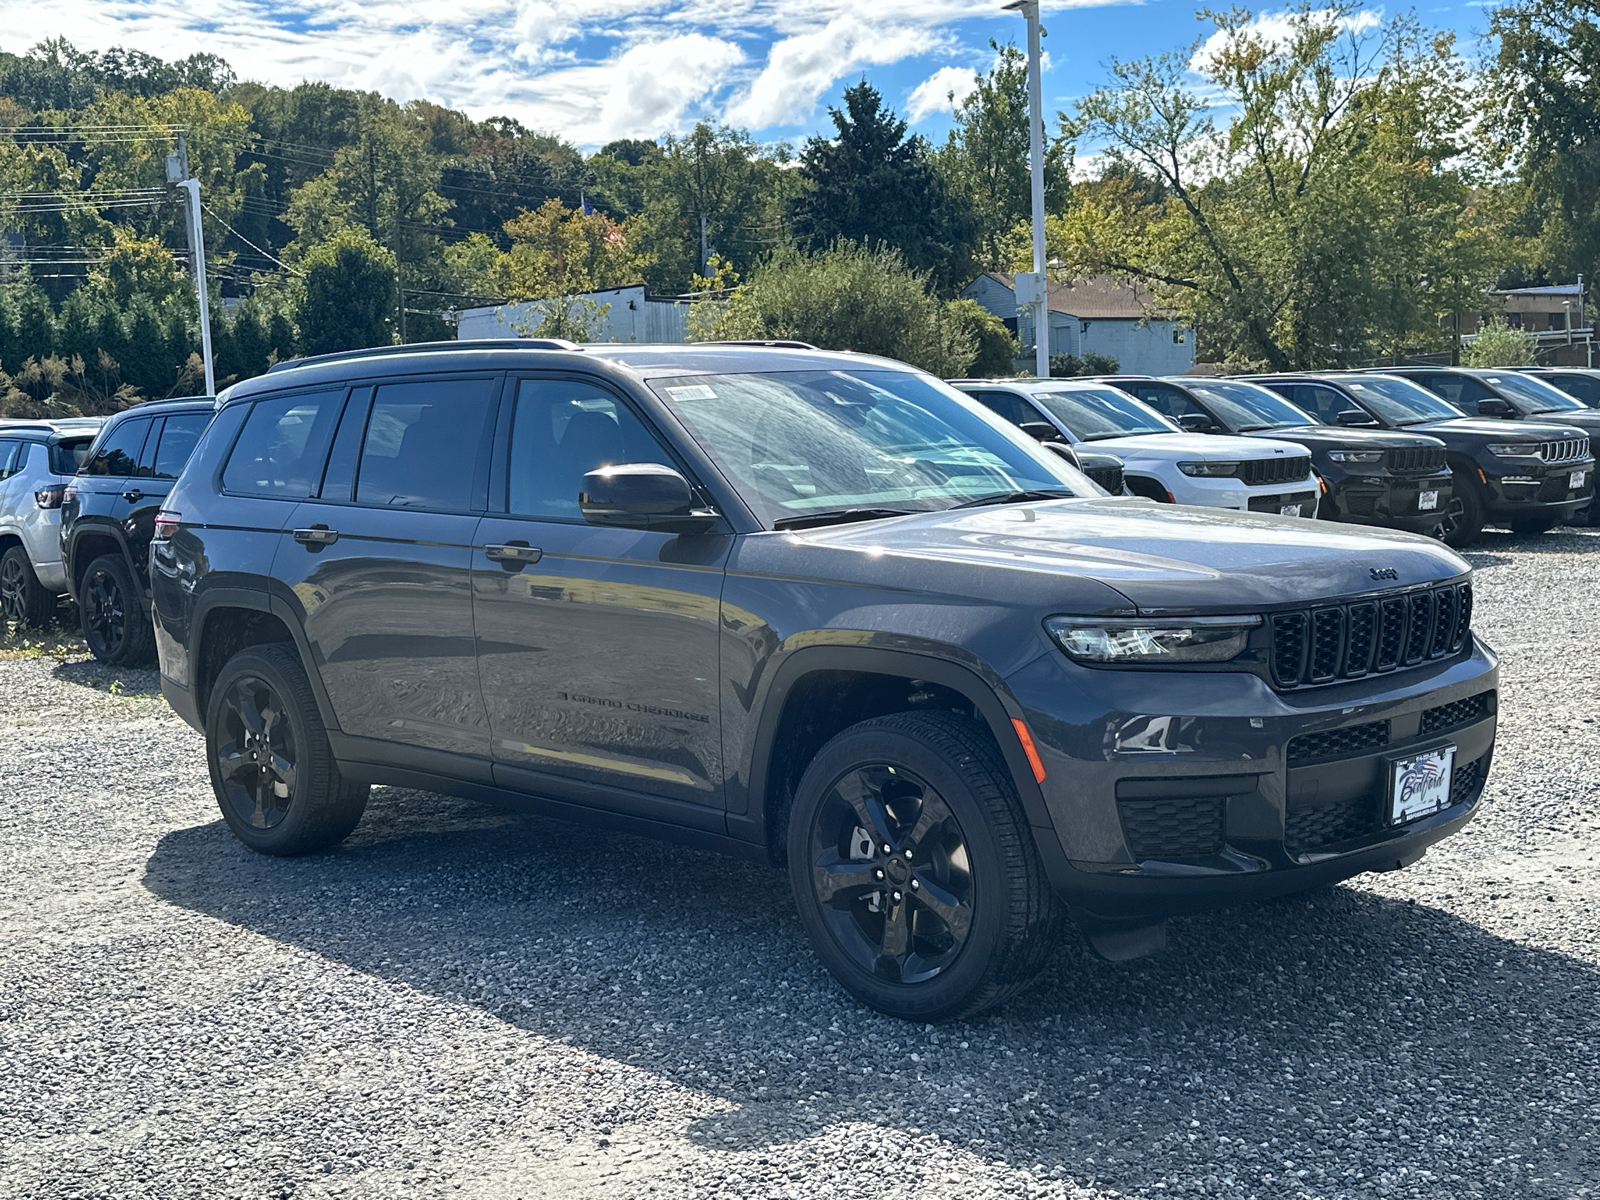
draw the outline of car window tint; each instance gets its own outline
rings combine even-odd
[[[1424,386],[1465,411],[1474,411],[1478,400],[1494,398],[1493,392],[1479,381],[1469,376],[1441,374],[1412,376]]]
[[[230,492],[289,499],[307,499],[319,481],[326,449],[344,394],[344,388],[324,392],[295,394],[264,399],[254,404],[236,441],[223,474],[223,487]]]
[[[581,519],[578,500],[584,474],[601,466],[625,463],[655,463],[675,467],[675,462],[633,412],[604,389],[582,381],[545,379],[520,381],[512,425],[508,482],[508,511],[517,515]]]
[[[83,437],[75,440],[59,442],[50,448],[50,469],[54,474],[63,475],[74,474],[82,468],[93,441],[92,437]]]
[[[93,476],[131,476],[136,472],[142,448],[151,423],[150,419],[129,419],[112,428],[83,469],[83,473]]]
[[[1544,376],[1547,381],[1590,406],[1600,407],[1600,377],[1571,374]]]
[[[444,511],[464,511],[474,508],[474,486],[487,423],[490,419],[498,381],[491,379],[450,380],[444,379],[381,385],[377,390],[367,423],[357,474],[356,500],[363,503]]]
[[[1339,413],[1349,410],[1365,415],[1359,407],[1336,389],[1317,385],[1295,385],[1289,398],[1298,407],[1313,414],[1321,421],[1328,424],[1336,424]]]
[[[151,473],[157,479],[177,479],[213,414],[207,412],[169,416],[163,424],[153,462]]]
[[[1176,389],[1159,385],[1137,384],[1132,387],[1132,392],[1135,397],[1168,418],[1175,420],[1179,417],[1187,414],[1200,413],[1204,415],[1204,411],[1185,395]]]
[[[0,480],[4,480],[15,474],[19,467],[18,461],[22,443],[12,440],[0,441]]]
[[[1043,420],[1042,416],[1024,399],[1011,393],[995,391],[968,393],[985,406],[1006,420],[1016,425]]]

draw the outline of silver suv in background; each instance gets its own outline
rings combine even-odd
[[[66,486],[81,464],[102,422],[99,417],[56,420],[0,421],[0,618],[26,625],[42,624],[51,616],[61,595],[67,591],[60,551],[60,510]]]

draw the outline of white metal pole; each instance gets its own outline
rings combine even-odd
[[[189,236],[198,300],[206,392],[209,397],[216,394],[212,349],[200,199],[198,179],[188,178],[178,182],[188,195]]]
[[[1043,117],[1042,106],[1040,9],[1038,0],[1025,0],[1020,6],[1028,24],[1028,82],[1029,94],[1033,270],[1040,282],[1040,295],[1035,312],[1036,375],[1043,379],[1050,376],[1050,339],[1048,289],[1045,238]]]

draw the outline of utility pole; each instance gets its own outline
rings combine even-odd
[[[179,133],[177,151],[166,157],[167,178],[185,191],[187,199],[187,234],[198,301],[206,395],[212,396],[216,394],[205,261],[199,181],[190,176],[185,137]]]
[[[402,266],[399,252],[398,223],[391,246],[396,262],[396,279],[398,299],[398,324],[401,345],[407,344],[406,317],[406,309],[402,273]]]
[[[704,277],[709,277],[708,262],[708,214],[702,212],[699,217],[700,227],[700,274]]]
[[[1041,67],[1041,32],[1039,0],[1012,0],[1005,9],[1019,11],[1026,18],[1028,34],[1028,79],[1029,99],[1033,270],[1031,275],[1016,276],[1016,297],[1019,304],[1032,303],[1035,313],[1036,376],[1048,379],[1050,371],[1048,283],[1045,245],[1044,162]]]

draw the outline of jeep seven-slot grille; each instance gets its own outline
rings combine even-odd
[[[1590,451],[1590,441],[1586,438],[1579,439],[1561,439],[1542,442],[1540,448],[1540,457],[1547,463],[1559,463],[1576,461],[1589,457]]]
[[[1107,465],[1103,466],[1084,467],[1084,472],[1092,481],[1113,495],[1121,494],[1124,474],[1122,465]]]
[[[1357,754],[1362,751],[1387,745],[1390,739],[1390,723],[1383,720],[1293,737],[1288,746],[1287,759],[1291,765],[1307,761],[1334,758]]]
[[[1225,797],[1200,797],[1196,798],[1118,800],[1124,837],[1134,861],[1202,859],[1217,854],[1223,848]]]
[[[1488,716],[1491,699],[1495,693],[1491,690],[1445,705],[1426,710],[1422,716],[1418,735],[1425,736],[1477,722]]]
[[[1311,457],[1286,456],[1244,461],[1239,464],[1237,477],[1248,486],[1289,483],[1309,479],[1311,468]]]
[[[1322,606],[1305,611],[1278,613],[1270,615],[1271,665],[1275,684],[1284,688],[1332,682],[1419,664],[1460,651],[1468,642],[1472,609],[1471,583],[1462,583],[1419,589],[1346,604]]]
[[[1396,473],[1431,473],[1443,470],[1446,465],[1446,451],[1444,447],[1422,447],[1391,448],[1387,451],[1386,464],[1388,471]]]

